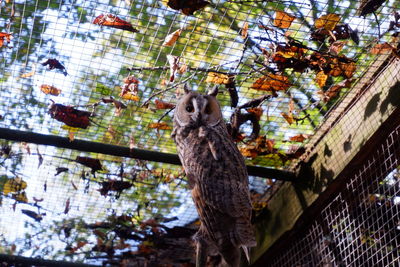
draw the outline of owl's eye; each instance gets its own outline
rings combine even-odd
[[[191,105],[187,105],[186,107],[186,111],[191,113],[192,112],[194,111],[194,107]]]

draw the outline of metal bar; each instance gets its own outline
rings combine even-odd
[[[10,263],[17,264],[14,266],[20,266],[20,264],[23,266],[44,266],[49,267],[53,266],[58,267],[58,266],[63,267],[94,267],[99,265],[92,265],[79,263],[75,263],[64,261],[47,260],[38,258],[32,258],[14,255],[12,255],[0,254],[0,262],[7,262],[5,263],[12,264]]]
[[[39,144],[44,145],[48,145],[63,148],[72,149],[80,151],[105,154],[114,156],[134,158],[137,159],[165,163],[177,165],[181,165],[178,155],[174,154],[138,149],[130,149],[127,147],[113,145],[89,141],[79,140],[70,141],[68,138],[51,135],[40,134],[36,133],[4,128],[0,128],[0,139],[4,139],[13,141]],[[295,177],[294,173],[287,171],[269,168],[254,166],[247,166],[249,175],[286,181],[294,181]]]

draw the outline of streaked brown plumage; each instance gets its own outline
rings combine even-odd
[[[197,93],[188,91],[180,98],[175,111],[173,137],[177,145],[178,152],[189,181],[189,185],[192,190],[192,196],[199,214],[201,225],[195,239],[199,245],[203,244],[207,249],[207,254],[211,255],[219,253],[229,266],[238,266],[240,261],[240,247],[244,249],[247,255],[247,248],[256,245],[250,221],[251,213],[251,204],[249,195],[247,170],[242,156],[228,133],[218,102],[215,97],[217,93],[216,90],[209,95],[201,95]]]

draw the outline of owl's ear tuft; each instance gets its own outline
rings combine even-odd
[[[187,84],[186,82],[183,86],[183,87],[185,94],[191,93],[189,92],[192,90],[190,90],[188,85]]]
[[[208,92],[208,96],[209,95],[216,97],[218,93],[218,86],[216,85]]]

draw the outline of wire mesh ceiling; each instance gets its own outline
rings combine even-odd
[[[71,141],[77,139],[156,151],[175,153],[175,146],[170,138],[174,105],[185,83],[194,90],[204,92],[216,85],[220,88],[219,98],[226,121],[231,123],[232,135],[249,164],[284,169],[304,152],[308,140],[381,53],[399,56],[398,39],[400,16],[395,10],[399,1],[386,1],[376,12],[376,19],[369,8],[360,9],[356,1],[204,1],[198,0],[166,1],[60,1],[0,1],[0,102],[0,127],[68,137]],[[66,254],[76,261],[93,257],[92,253],[114,255],[116,250],[123,251],[118,255],[149,255],[154,252],[154,237],[171,234],[173,226],[184,226],[196,219],[185,185],[184,175],[181,168],[97,154],[88,154],[70,150],[3,142],[2,152],[2,219],[2,233],[7,239],[21,242],[15,249],[13,241],[8,241],[7,252],[63,258]],[[62,241],[47,246],[37,243],[38,249],[26,249],[31,245],[21,241],[24,231],[39,230],[38,223],[44,228],[53,229]],[[131,237],[114,230],[122,225],[131,223],[139,227],[131,243],[125,241]],[[260,208],[264,206],[256,200],[268,185],[253,178],[254,205]],[[14,220],[20,222],[15,231],[7,229]],[[120,247],[110,246],[106,240],[118,240]],[[109,228],[94,225],[100,221],[108,223]],[[60,253],[60,242],[66,243],[64,253]],[[68,233],[74,228],[75,236]]]

